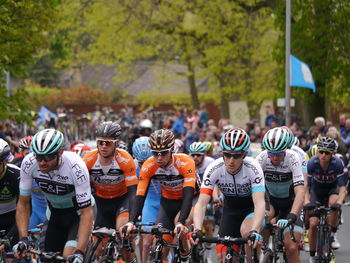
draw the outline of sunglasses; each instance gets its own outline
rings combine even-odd
[[[223,156],[228,159],[232,158],[235,159],[239,159],[243,157],[244,153],[235,153],[223,152]]]
[[[332,154],[330,153],[332,152],[322,150],[319,150],[318,153],[328,155]]]
[[[200,157],[204,155],[204,154],[197,153],[193,153],[193,155],[191,152],[190,156],[193,157]]]
[[[171,151],[169,150],[166,150],[162,151],[152,151],[152,155],[155,157],[160,156],[165,156]]]
[[[268,152],[268,155],[271,156],[278,156],[278,157],[283,155],[286,153],[283,151],[279,151],[281,152]]]
[[[57,155],[57,153],[53,153],[55,154],[41,155],[35,155],[36,160],[39,162],[43,161],[47,162],[51,161],[55,159]]]
[[[107,147],[112,145],[118,141],[116,140],[97,140],[97,144],[100,146],[107,146]]]

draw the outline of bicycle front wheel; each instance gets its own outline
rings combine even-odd
[[[273,253],[271,249],[267,249],[264,253],[263,259],[262,259],[261,263],[273,263]]]

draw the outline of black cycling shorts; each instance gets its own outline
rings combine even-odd
[[[295,198],[275,198],[271,196],[269,198],[270,204],[274,209],[275,214],[273,215],[278,219],[285,219],[290,212],[291,209],[293,205],[294,199]],[[297,218],[297,221],[295,222],[295,226],[299,226],[299,227],[303,228],[303,222],[300,217],[299,215]]]
[[[330,195],[338,195],[339,193],[339,189],[336,185],[335,187],[327,188],[320,188],[314,189],[316,188],[311,188],[310,193],[310,203],[315,206],[320,205],[328,206],[329,198]]]
[[[128,194],[123,195],[123,196],[111,199],[106,199],[95,196],[95,199],[98,211],[96,220],[95,224],[95,228],[105,227],[114,229],[115,227],[116,229],[116,219],[119,215],[123,213],[128,212],[129,202],[128,198]]]
[[[254,207],[250,207],[245,209],[235,209],[228,207],[224,207],[223,214],[221,218],[219,230],[219,236],[222,237],[228,236],[233,237],[241,237],[240,229],[242,223],[247,216],[254,212]]]
[[[163,227],[169,230],[173,230],[175,227],[174,221],[176,216],[181,209],[182,205],[182,200],[169,199],[162,197],[161,196],[160,205],[160,206],[157,218],[157,223],[161,223]]]
[[[5,233],[7,237],[8,237],[10,241],[12,246],[16,244],[19,240],[18,229],[17,231],[16,220],[16,212],[15,210],[4,214],[2,214],[0,216],[0,230],[5,230]]]

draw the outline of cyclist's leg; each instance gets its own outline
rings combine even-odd
[[[286,250],[286,255],[289,263],[290,262],[301,262],[299,250],[300,245],[300,241],[304,232],[303,224],[302,220],[298,217],[297,221],[295,223],[293,231],[296,242],[293,241],[291,237],[290,228],[286,228],[284,231],[284,243]]]
[[[246,238],[249,236],[249,232],[251,231],[253,223],[254,217],[254,213],[252,212],[248,214],[243,221],[240,227],[240,232],[242,237]],[[247,245],[245,245],[246,257],[247,261],[252,263],[254,262],[252,259],[251,248]],[[266,223],[265,220],[262,223],[261,232],[264,228]]]
[[[160,196],[158,195],[152,195],[148,194],[145,201],[144,207],[142,211],[142,222],[140,223],[144,224],[155,223],[157,219],[157,216],[160,204]],[[149,252],[153,242],[153,238],[152,235],[145,234],[141,234],[141,239],[142,243],[140,244],[141,252],[141,262],[147,262],[148,256],[149,256]],[[147,226],[143,229],[147,229],[145,230],[152,228]]]
[[[339,211],[331,211],[331,213],[328,219],[328,222],[332,229],[332,233],[333,231],[335,233],[338,227],[339,221]],[[331,207],[336,204],[338,198],[338,194],[331,194],[329,197],[328,206]]]
[[[65,246],[63,252],[63,256],[66,257],[74,253],[77,247],[77,237],[79,226],[80,219],[79,218],[72,224],[71,225],[68,232],[68,236],[66,240]]]

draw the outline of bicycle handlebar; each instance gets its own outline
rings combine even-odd
[[[64,263],[68,260],[67,259],[61,256],[56,252],[44,252],[37,250],[33,249],[29,249],[29,252],[38,255],[40,257],[45,258],[43,259],[50,260],[52,262],[60,262]]]

